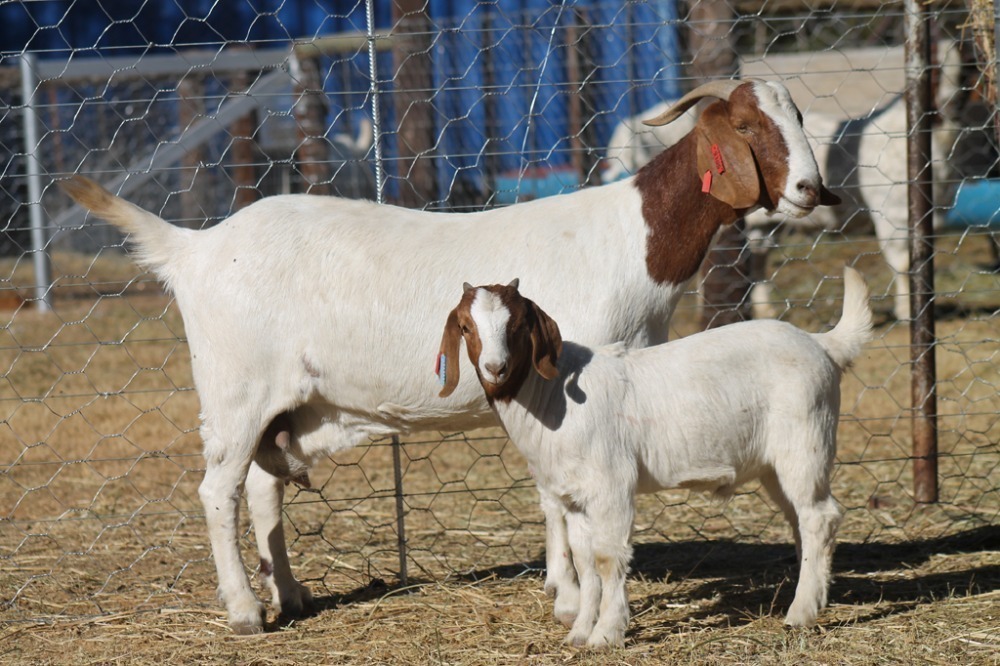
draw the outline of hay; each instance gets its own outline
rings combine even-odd
[[[128,291],[126,298],[85,297],[79,283],[51,316],[21,311],[0,332],[8,373],[0,389],[6,437],[1,439],[0,503],[9,508],[0,528],[0,661],[15,663],[304,663],[722,663],[997,663],[1000,517],[1000,398],[995,325],[1000,299],[999,279],[976,268],[985,261],[985,245],[968,235],[938,239],[937,278],[939,309],[942,504],[923,507],[912,504],[909,452],[907,328],[888,319],[892,278],[869,238],[821,243],[795,236],[771,257],[776,295],[787,305],[782,317],[815,331],[836,320],[842,263],[855,260],[873,287],[880,325],[875,341],[843,381],[843,418],[833,492],[845,508],[829,608],[815,631],[787,630],[780,625],[796,576],[788,528],[763,496],[750,486],[724,506],[681,491],[640,498],[630,595],[634,618],[625,649],[600,657],[560,646],[566,631],[551,620],[551,602],[540,590],[544,530],[535,492],[517,450],[497,431],[413,437],[402,447],[410,585],[399,589],[391,451],[384,441],[340,454],[313,472],[315,491],[290,490],[286,510],[293,567],[319,599],[316,614],[293,622],[273,618],[266,637],[232,637],[214,595],[215,577],[197,494],[202,469],[197,432],[197,409],[179,314],[163,294]],[[697,312],[688,298],[675,321],[680,333],[691,333]],[[249,533],[243,542],[245,561],[257,560]]]

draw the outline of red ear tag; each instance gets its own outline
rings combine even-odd
[[[712,181],[712,174],[711,170],[707,170],[704,174],[702,181],[702,193],[710,193]]]
[[[717,173],[721,175],[725,172],[725,168],[721,151],[720,147],[716,144],[711,144],[711,150],[715,164]]]

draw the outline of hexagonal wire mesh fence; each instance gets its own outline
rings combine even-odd
[[[676,336],[694,333],[710,312],[755,310],[816,331],[828,327],[839,314],[842,265],[856,265],[869,279],[878,323],[876,339],[845,378],[834,490],[845,511],[841,541],[902,541],[995,525],[1000,511],[1000,379],[997,256],[989,233],[997,212],[972,196],[998,174],[994,113],[983,75],[994,64],[973,49],[969,15],[959,3],[935,10],[935,169],[941,225],[934,235],[940,501],[926,505],[913,501],[909,331],[903,265],[886,261],[906,234],[904,68],[901,4],[860,0],[823,4],[738,2],[396,3],[379,8],[369,34],[363,5],[284,3],[260,12],[250,3],[126,3],[92,0],[6,4],[0,10],[8,36],[0,60],[3,164],[0,278],[0,584],[6,612],[17,618],[101,613],[190,602],[192,590],[211,588],[215,576],[196,490],[202,471],[197,407],[181,314],[163,286],[134,266],[116,230],[85,215],[51,184],[73,173],[87,173],[136,203],[184,227],[209,227],[261,196],[294,191],[368,198],[424,209],[470,211],[597,185],[633,172],[673,138],[638,128],[636,121],[690,86],[696,76],[733,72],[786,82],[802,111],[828,181],[849,203],[815,224],[765,226],[750,222],[744,235],[720,240],[731,258],[706,269],[756,289],[703,308],[694,283],[672,322]],[[540,568],[542,521],[532,481],[513,444],[494,430],[409,435],[398,448],[383,439],[337,455],[312,471],[312,488],[290,490],[285,509],[294,570],[318,592],[335,595],[401,575],[401,564],[420,577],[478,576],[499,567]],[[764,496],[749,486],[723,507],[680,490],[641,498],[635,534],[638,542],[675,542],[731,539],[788,542],[788,529]],[[248,534],[245,559],[255,563]]]

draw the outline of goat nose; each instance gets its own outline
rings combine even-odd
[[[485,363],[485,369],[495,377],[500,378],[505,374],[507,367],[507,363]]]
[[[808,180],[803,179],[798,182],[796,187],[799,193],[805,197],[809,203],[815,205],[819,200],[819,189],[816,184]]]

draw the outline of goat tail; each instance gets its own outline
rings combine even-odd
[[[169,281],[168,266],[179,257],[184,257],[187,245],[186,241],[192,230],[177,227],[157,216],[111,193],[95,181],[83,176],[78,175],[58,182],[59,187],[77,203],[129,235],[129,241],[136,252],[135,260],[143,267],[150,269],[162,279]]]
[[[864,279],[859,272],[850,267],[845,267],[844,272],[845,287],[842,318],[831,331],[815,335],[818,342],[827,352],[831,358],[842,370],[847,368],[860,353],[862,348],[872,337],[872,315],[869,292]]]

